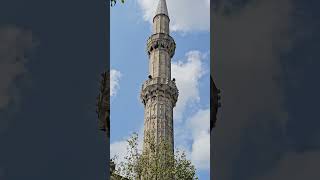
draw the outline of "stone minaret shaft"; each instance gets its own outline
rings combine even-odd
[[[145,107],[144,120],[144,136],[148,132],[155,132],[155,140],[157,144],[162,137],[169,143],[172,154],[174,148],[173,117],[173,109],[176,104],[178,96],[178,90],[175,83],[175,79],[171,80],[171,59],[174,55],[176,46],[174,40],[169,34],[169,23],[170,21],[165,0],[159,0],[159,2],[156,13],[153,19],[153,33],[147,41],[147,51],[149,58],[149,79],[145,81],[143,85],[142,84],[141,99]],[[146,142],[144,142],[143,149],[147,148]]]

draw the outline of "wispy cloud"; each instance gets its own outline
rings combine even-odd
[[[186,58],[172,63],[172,77],[176,79],[176,83],[179,90],[179,95],[177,104],[174,110],[174,114],[176,121],[177,119],[179,123],[183,117],[183,114],[188,106],[190,106],[195,103],[199,103],[200,101],[199,84],[200,80],[207,71],[203,65],[203,61],[205,55],[199,51],[190,51],[186,53]]]
[[[210,133],[209,129],[210,125],[210,109],[208,108],[206,109],[197,109],[197,111],[188,118],[184,119],[182,123],[175,125],[175,147],[183,150],[186,152],[187,156],[192,162],[195,166],[197,170],[205,170],[209,171],[210,165]]]
[[[199,109],[191,118],[187,120],[187,126],[186,131],[191,131],[192,137],[192,144],[191,159],[197,168],[200,169],[209,170],[210,166],[210,134],[209,130],[210,124],[210,109]]]
[[[209,131],[210,117],[210,109],[202,109],[195,105],[200,104],[200,83],[205,74],[209,74],[208,70],[204,65],[204,60],[207,60],[209,54],[194,50],[186,53],[184,58],[176,62],[172,62],[172,77],[176,79],[177,86],[179,90],[179,95],[177,105],[174,109],[175,135],[175,146],[180,149],[186,151],[187,157],[191,160],[198,170],[209,170],[210,150],[210,135]],[[122,140],[111,143],[111,157],[117,154],[119,161],[123,161],[126,154],[127,142]],[[143,135],[143,126],[142,124],[139,134],[139,149],[142,149]],[[190,116],[182,116],[189,109],[193,109],[194,113],[191,113]],[[209,84],[209,77],[208,82]]]
[[[125,156],[127,153],[127,148],[129,144],[128,143],[126,140],[120,140],[122,141],[117,141],[110,144],[110,158],[112,158],[116,157],[116,163],[119,162],[125,162]]]
[[[129,146],[128,141],[127,141],[132,134],[128,134],[128,136],[127,136],[121,140],[115,141],[110,144],[110,157],[112,158],[116,156],[117,160],[116,163],[123,162],[127,161],[126,160],[125,157],[127,154],[127,149]],[[143,132],[144,128],[143,125],[142,125],[138,133],[138,150],[141,151],[142,151],[143,141]]]
[[[177,104],[174,110],[175,131],[175,143],[177,148],[185,150],[188,156],[192,161],[198,170],[209,170],[210,152],[210,135],[209,131],[210,123],[210,109],[202,109],[197,106],[201,103],[200,94],[200,82],[205,80],[204,76],[209,73],[208,69],[204,65],[204,60],[208,58],[208,54],[194,50],[186,53],[185,59],[172,63],[172,75],[176,80],[177,86],[179,90],[179,96]],[[189,112],[187,116],[185,112]],[[209,84],[209,77],[208,80],[207,84]],[[207,97],[209,97],[208,93]]]
[[[210,31],[210,0],[199,0],[195,1],[191,0],[167,0],[167,4],[170,18],[171,22],[171,30],[174,31],[188,32],[193,31]],[[138,0],[138,4],[139,4],[143,12],[143,17],[145,21],[149,21],[151,23],[154,16],[155,12],[158,2],[158,0]]]
[[[118,90],[119,90],[120,86],[119,81],[120,83],[120,79],[122,76],[121,72],[117,70],[113,69],[111,69],[110,74],[110,96],[114,96],[116,95]]]

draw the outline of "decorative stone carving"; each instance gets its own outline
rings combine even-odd
[[[152,116],[155,116],[157,111],[157,104],[155,102],[152,107],[153,107],[152,112]]]
[[[168,99],[172,102],[169,104],[173,104],[173,107],[175,107],[178,97],[179,92],[176,86],[174,81],[168,81],[168,83],[164,83],[167,81],[163,80],[163,81],[160,80],[165,78],[153,78],[153,79],[145,81],[145,82],[142,87],[141,95],[140,96],[143,103],[147,102],[148,99],[155,97]]]
[[[171,80],[171,59],[174,55],[176,46],[174,39],[169,34],[169,18],[164,14],[156,14],[157,19],[154,19],[154,33],[147,41],[147,47],[146,49],[149,56],[149,72],[150,76],[149,79],[144,82],[141,88],[140,98],[146,109],[145,112],[145,122],[144,133],[154,131],[156,136],[154,141],[158,142],[159,139],[163,138],[167,139],[172,146],[170,148],[173,150],[169,153],[173,153],[174,142],[173,137],[173,109],[175,106],[178,99],[179,92],[174,80]],[[163,178],[166,179],[174,179],[172,178]],[[161,7],[166,9],[166,6]],[[161,2],[166,2],[162,0]],[[145,150],[145,143],[144,148]]]
[[[164,105],[162,104],[160,104],[159,109],[159,117],[162,118],[163,118],[164,114]]]
[[[168,120],[170,119],[171,116],[171,110],[170,109],[171,107],[169,105],[166,106],[166,110],[165,110],[165,118]],[[168,103],[167,103],[168,104]]]
[[[166,50],[169,54],[171,58],[174,56],[175,52],[176,45],[173,39],[170,35],[163,33],[159,33],[152,35],[147,41],[147,52],[149,57],[153,50],[159,49]]]

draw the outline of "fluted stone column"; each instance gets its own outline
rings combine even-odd
[[[161,140],[166,140],[170,146],[170,152],[173,156],[174,144],[173,113],[173,108],[175,107],[178,97],[178,90],[175,83],[175,80],[171,79],[171,59],[175,52],[176,45],[173,39],[169,34],[169,23],[170,21],[165,0],[159,0],[157,11],[153,19],[153,33],[147,41],[147,51],[149,58],[149,78],[143,83],[141,93],[141,99],[145,107],[144,120],[144,135],[145,137],[147,132],[153,132],[155,136],[155,143],[157,143]],[[144,141],[143,150],[145,151],[148,145]]]

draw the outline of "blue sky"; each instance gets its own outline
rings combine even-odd
[[[196,7],[191,0],[181,2],[177,1],[167,0],[169,14],[171,21],[171,35],[175,40],[177,46],[175,55],[172,60],[172,77],[176,78],[178,88],[180,92],[178,103],[174,111],[175,147],[186,151],[189,159],[191,159],[196,166],[198,175],[200,179],[209,179],[209,145],[210,141],[209,126],[209,73],[210,42],[209,19],[209,1],[203,0]],[[153,15],[157,1],[135,0],[137,1],[128,1],[124,4],[118,4],[111,9],[111,110],[111,158],[115,153],[120,156],[124,154],[126,147],[125,140],[129,137],[132,132],[139,132],[140,137],[142,137],[143,121],[143,105],[139,99],[141,84],[147,79],[148,73],[148,57],[145,50],[147,38],[151,35],[151,28],[150,19]],[[192,10],[196,12],[191,16],[185,16]]]
[[[297,0],[215,0],[214,21],[215,47],[212,53],[215,57],[214,75],[215,83],[221,91],[221,100],[222,106],[219,110],[217,125],[211,137],[214,143],[214,156],[211,166],[214,170],[212,179],[226,180],[303,179],[320,179],[320,173],[318,166],[320,160],[319,101],[320,97],[319,72],[320,25],[318,20],[320,16],[318,0],[303,1]],[[81,180],[105,178],[108,167],[106,154],[109,150],[106,145],[104,133],[99,131],[95,109],[96,97],[99,91],[100,74],[106,67],[108,43],[105,34],[108,30],[106,24],[109,20],[105,1],[75,0],[66,1],[60,0],[51,1],[31,0],[1,0],[0,5],[0,76],[0,180],[15,180],[26,179],[39,180],[74,179]],[[120,4],[112,8],[112,68],[121,72],[118,91],[112,98],[112,150],[121,150],[123,140],[132,132],[141,129],[143,108],[138,99],[139,87],[146,78],[148,60],[145,51],[145,41],[150,34],[150,24],[144,20],[150,18],[150,7],[154,5],[154,0],[139,0],[140,4],[133,0],[127,0],[125,5]],[[186,53],[192,50],[198,50],[203,53],[208,51],[208,22],[204,5],[210,1],[176,0],[168,0],[173,29],[180,31],[172,34],[177,42],[177,50],[173,62],[182,60],[182,64],[186,64]],[[193,141],[204,123],[196,120],[206,115],[207,111],[197,111],[201,109],[206,110],[206,74],[199,79],[190,79],[190,86],[196,84],[198,88],[189,88],[190,97],[196,97],[199,88],[200,103],[188,102],[194,108],[189,108],[182,114],[193,119],[182,118],[182,122],[190,122],[193,128],[176,125],[175,129],[181,129],[180,136],[176,136],[176,141],[190,152],[193,144],[202,143]],[[200,54],[194,51],[189,54],[189,59],[197,60]],[[199,61],[192,61],[191,66],[181,66],[180,70],[189,67],[199,67]],[[200,172],[200,179],[209,179],[206,170]],[[207,142],[205,130],[200,139]],[[204,67],[209,61],[205,59],[201,62]],[[189,16],[191,7],[196,12]],[[200,68],[194,68],[192,76]],[[185,82],[184,78],[177,83]]]

